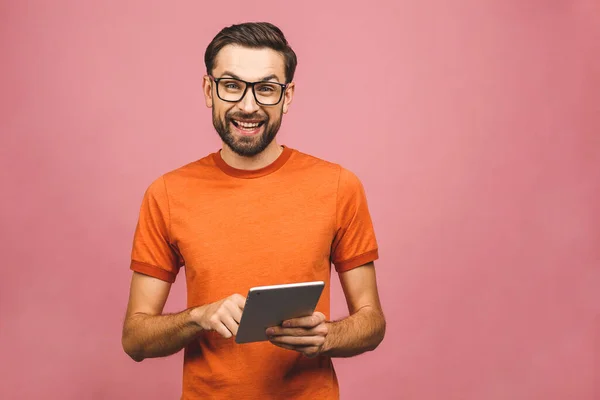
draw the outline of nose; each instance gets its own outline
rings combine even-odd
[[[259,106],[256,102],[253,92],[252,88],[249,86],[244,96],[238,103],[238,108],[243,111],[249,114],[259,110]]]

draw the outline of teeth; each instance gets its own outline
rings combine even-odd
[[[250,123],[238,121],[235,122],[240,126],[244,128],[248,128],[249,129],[258,127],[259,123]]]

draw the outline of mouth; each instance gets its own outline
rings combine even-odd
[[[258,134],[265,122],[266,121],[254,120],[242,120],[230,119],[235,128],[243,135],[253,135]]]

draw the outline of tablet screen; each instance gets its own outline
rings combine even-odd
[[[265,286],[251,288],[247,296],[246,302],[236,337],[236,343],[247,343],[269,340],[265,332],[267,328],[279,325],[285,320],[312,315],[320,298],[324,285],[323,281],[315,281],[281,285]]]

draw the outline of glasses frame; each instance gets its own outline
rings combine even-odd
[[[266,81],[262,81],[250,82],[246,81],[236,78],[230,77],[226,77],[216,78],[212,75],[208,75],[210,79],[214,81],[216,85],[216,92],[218,97],[223,101],[232,103],[236,103],[241,101],[245,97],[249,87],[253,88],[252,89],[252,93],[257,104],[264,106],[275,106],[280,103],[287,88],[290,83],[283,84],[278,82]],[[259,101],[256,95],[255,88],[255,84],[268,83],[278,85],[282,87],[282,90],[280,94],[280,97],[276,103],[272,104],[266,104]],[[233,80],[245,83],[245,88],[239,100],[235,101],[222,98],[219,92],[219,80]]]

